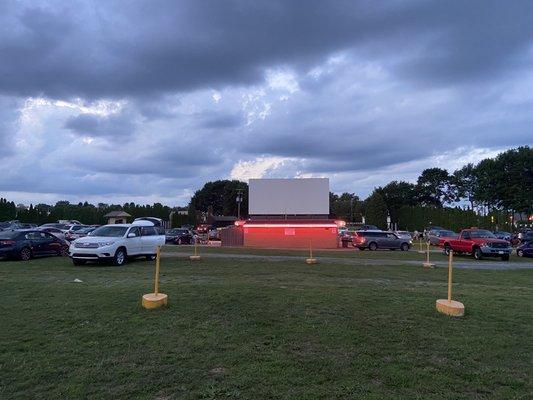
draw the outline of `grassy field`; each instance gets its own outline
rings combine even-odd
[[[140,296],[150,291],[153,263],[138,260],[120,268],[109,266],[73,267],[68,259],[51,258],[22,262],[0,262],[0,399],[96,398],[107,399],[379,399],[530,399],[533,392],[533,270],[455,270],[455,298],[465,303],[467,314],[463,319],[454,319],[435,313],[435,300],[446,296],[446,270],[397,265],[359,266],[324,264],[310,267],[298,260],[276,263],[257,260],[206,259],[196,264],[174,257],[165,257],[162,262],[161,290],[169,295],[169,308],[149,311],[140,308]],[[393,256],[406,257],[396,251]]]

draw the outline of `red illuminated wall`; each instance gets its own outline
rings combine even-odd
[[[336,226],[330,227],[307,227],[303,226],[295,227],[253,227],[244,225],[244,246],[249,247],[295,248],[309,248],[311,242],[313,248],[338,248],[338,232]]]

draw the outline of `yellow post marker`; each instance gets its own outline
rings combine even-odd
[[[423,241],[421,237],[419,240],[419,248],[418,253],[422,254],[426,253],[423,250],[422,245]]]
[[[317,263],[317,259],[313,257],[312,250],[312,245],[310,240],[310,244],[309,248],[310,252],[309,254],[309,258],[306,259],[306,263],[310,265],[315,264]]]
[[[195,239],[194,244],[194,255],[189,256],[189,259],[193,261],[197,261],[201,260],[201,256],[198,253],[197,246],[197,242]]]
[[[159,282],[160,260],[160,246],[158,246],[156,256],[156,266],[154,282],[154,292],[142,296],[142,306],[147,309],[152,309],[167,305],[168,299],[168,295],[159,292]]]
[[[453,265],[452,267],[453,259],[453,251],[450,251],[449,257],[448,274],[448,299],[440,299],[436,301],[436,307],[437,311],[450,316],[460,317],[465,315],[465,309],[464,305],[460,302],[452,300],[452,283]]]
[[[432,263],[431,264],[429,255],[430,253],[430,244],[428,240],[427,245],[426,258],[426,262],[423,263],[423,267],[426,268],[432,268],[436,265]]]

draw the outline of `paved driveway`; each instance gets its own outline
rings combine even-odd
[[[530,262],[506,262],[498,260],[488,260],[484,261],[464,260],[464,261],[459,258],[455,258],[454,263],[454,268],[469,269],[503,270],[516,269],[533,269],[533,260]],[[406,265],[421,266],[422,261],[406,260],[398,260],[387,258],[379,259],[349,258],[345,257],[341,258],[335,257],[319,257],[319,263],[350,265],[358,266],[365,265]],[[228,254],[230,253],[218,254],[208,253],[201,256],[204,258],[217,258],[267,261],[273,262],[294,261],[301,261],[305,257],[299,256],[285,256],[263,255],[237,254]],[[161,254],[165,257],[187,258],[191,254],[179,252],[164,252]],[[433,261],[437,267],[447,267],[447,261]]]

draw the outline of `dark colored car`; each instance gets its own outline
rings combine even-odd
[[[519,257],[533,257],[533,240],[526,242],[519,246],[516,250]]]
[[[513,235],[511,234],[513,233],[502,231],[494,231],[493,233],[496,238],[508,241],[510,242]]]
[[[380,249],[385,249],[394,250],[399,249],[403,251],[408,251],[411,246],[412,240],[399,237],[392,232],[378,231],[358,231],[353,233],[352,238],[352,242],[353,246],[358,248],[361,250],[368,249],[372,251]]]
[[[166,238],[166,243],[171,243],[180,245],[181,244],[191,244],[193,241],[193,235],[190,231],[186,229],[175,228],[168,231],[165,236]]]
[[[55,255],[62,256],[67,256],[69,246],[67,242],[47,232],[39,230],[21,230],[17,231],[8,231],[0,232],[0,258],[14,258],[26,261],[34,257]]]
[[[69,227],[68,226],[67,224],[59,223],[46,223],[42,225],[41,224],[39,228],[54,228],[60,230],[65,230]]]

